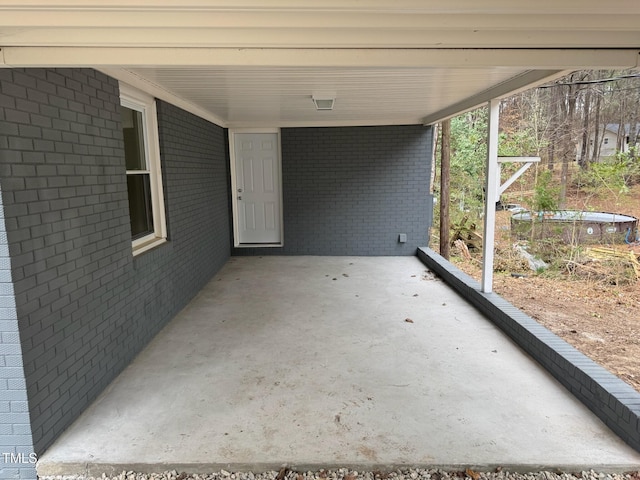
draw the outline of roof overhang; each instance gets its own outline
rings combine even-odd
[[[234,0],[129,0],[125,5],[103,0],[0,0],[0,67],[94,67],[219,124],[227,127],[406,124],[430,124],[487,102],[553,79],[566,71],[586,68],[621,69],[639,66],[640,4],[635,0],[589,0],[560,2],[547,0],[525,5],[505,0],[435,0],[428,2],[421,0],[316,0]],[[316,111],[311,98],[318,91],[336,93],[334,110]]]

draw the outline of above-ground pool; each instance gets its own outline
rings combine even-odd
[[[521,240],[539,239],[557,237],[570,244],[606,244],[632,242],[636,240],[638,229],[638,219],[632,216],[603,212],[572,211],[562,210],[541,218],[536,213],[522,212],[511,215],[511,228],[512,236]]]

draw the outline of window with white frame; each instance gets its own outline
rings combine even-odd
[[[132,242],[134,255],[147,250],[166,240],[166,226],[159,149],[157,118],[155,99],[143,92],[121,83],[120,88],[121,105],[120,110],[123,133]]]

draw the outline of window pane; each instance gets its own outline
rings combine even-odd
[[[132,235],[132,240],[154,232],[150,187],[150,178],[148,174],[131,174],[127,176],[130,216]]]
[[[143,123],[142,112],[130,109],[124,106],[120,106],[124,140],[126,168],[128,170],[146,170]]]

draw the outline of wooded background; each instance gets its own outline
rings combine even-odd
[[[585,187],[603,185],[609,189],[620,189],[635,179],[640,169],[636,147],[640,128],[640,74],[633,70],[618,71],[586,70],[575,72],[542,86],[505,99],[500,104],[499,156],[541,156],[541,164],[522,180],[532,192],[539,181],[541,168],[552,172],[553,183],[558,189],[558,206],[563,207],[571,180],[583,183]],[[483,188],[487,149],[487,108],[481,108],[451,119],[450,156],[450,200],[452,211],[480,213],[483,205]],[[600,158],[606,127],[616,132],[616,150],[620,153],[609,158]],[[441,148],[443,144],[439,127],[440,137],[437,142],[434,185],[436,197],[439,193]],[[507,175],[510,168],[508,164],[502,170]]]

